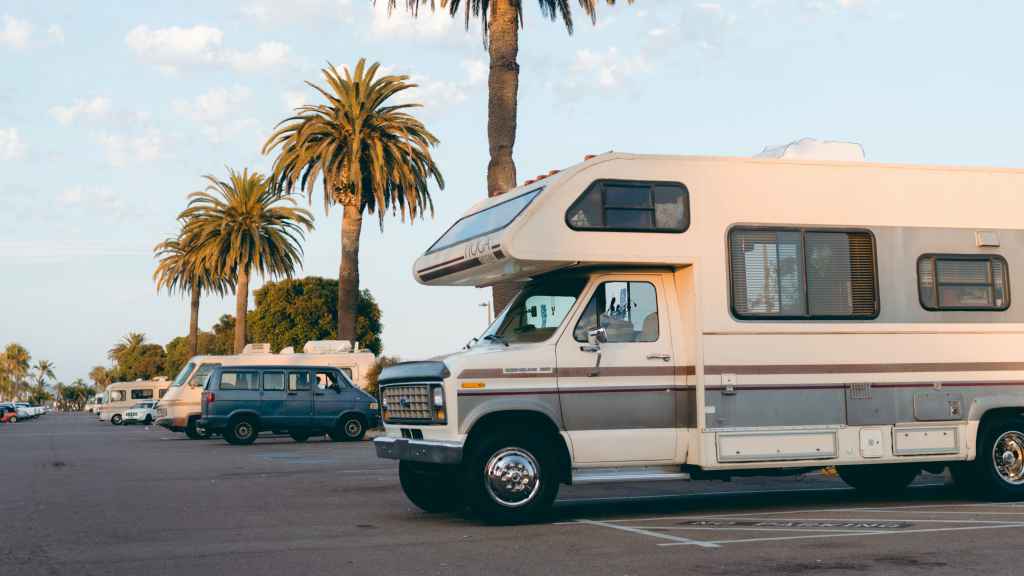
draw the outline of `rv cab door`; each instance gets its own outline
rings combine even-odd
[[[558,386],[565,427],[571,441],[575,461],[579,463],[670,462],[675,458],[677,428],[674,389],[682,375],[676,376],[667,293],[672,287],[672,277],[656,274],[610,274],[593,276],[584,293],[585,304],[562,334],[557,346]]]

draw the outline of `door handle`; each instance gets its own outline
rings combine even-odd
[[[297,392],[288,392],[287,395],[290,396],[296,396],[297,394]]]
[[[322,396],[325,394],[322,392],[317,392],[316,391],[315,396]]]
[[[649,360],[660,360],[667,361],[671,360],[671,355],[663,353],[650,353],[645,357]]]

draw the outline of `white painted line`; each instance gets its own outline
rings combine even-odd
[[[609,528],[671,541],[676,545],[690,545],[707,548],[718,548],[718,544],[712,544],[696,540],[689,539],[651,531],[633,527],[621,526],[613,523],[589,520],[579,520],[578,523]]]
[[[927,523],[950,524],[1016,525],[1020,525],[1022,521],[988,520],[934,519],[878,518],[819,518],[797,517],[772,518],[768,519],[761,517],[738,517],[729,517],[729,520],[764,522],[832,522],[840,523],[849,522],[872,522]],[[692,517],[688,520],[708,520],[721,519],[720,517]],[[873,531],[871,528],[865,531]]]
[[[611,501],[627,503],[631,501],[666,499],[682,499],[694,497],[717,496],[735,496],[744,495],[755,496],[763,494],[819,492],[838,491],[854,491],[850,487],[824,487],[822,488],[778,489],[742,491],[727,491],[701,492],[682,494],[678,493],[640,496],[606,497],[559,499],[558,503],[585,503]]]
[[[717,527],[671,526],[642,526],[637,528],[648,530],[709,531],[728,531],[781,532],[822,533],[848,533],[870,535],[880,530],[854,529],[814,528],[771,528],[749,527]],[[893,533],[898,533],[900,529],[891,529]]]
[[[783,541],[807,539],[838,538],[844,537],[859,536],[896,535],[927,533],[996,529],[1024,527],[1021,523],[1010,524],[975,526],[904,530],[896,531],[892,530],[855,533],[834,533],[756,538],[712,541],[704,544],[721,545],[739,543],[751,543],[775,541]],[[688,544],[683,542],[660,543],[658,546],[677,546]]]

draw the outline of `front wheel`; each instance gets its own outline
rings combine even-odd
[[[523,432],[519,434],[503,434],[484,439],[471,449],[462,466],[462,482],[469,507],[485,521],[498,524],[514,524],[541,520],[548,514],[559,489],[557,459],[548,447],[551,444],[538,435]]]
[[[210,438],[211,433],[197,424],[197,418],[190,418],[184,432],[188,438],[193,440],[206,439]]]
[[[150,415],[147,415],[144,420],[143,422],[145,425],[149,425],[152,423],[153,419],[154,418]]]
[[[859,492],[871,496],[893,496],[902,493],[920,473],[920,468],[912,465],[899,464],[838,466],[837,471],[841,479]]]
[[[224,433],[224,437],[227,442],[234,445],[250,445],[255,442],[258,431],[254,422],[248,418],[239,418],[230,423]]]
[[[458,504],[458,492],[456,486],[457,477],[454,467],[444,465],[405,461],[400,461],[399,468],[400,484],[407,498],[416,506],[428,513],[442,513],[454,511]]]
[[[115,414],[111,416],[110,421],[112,425],[121,425],[123,422],[122,416],[119,414]]]
[[[330,438],[335,441],[356,441],[361,439],[365,436],[366,429],[365,425],[359,417],[353,416],[349,416],[338,423],[334,430],[329,431]]]
[[[980,497],[993,500],[1012,500],[1024,498],[1024,416],[1012,416],[998,419],[986,424],[979,435],[978,452],[975,461],[962,463],[953,475],[955,479]]]

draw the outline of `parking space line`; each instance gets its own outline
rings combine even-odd
[[[689,545],[707,548],[718,548],[719,545],[656,532],[634,527],[623,526],[608,522],[589,520],[577,520],[578,523],[614,529],[631,533],[643,535],[660,539],[670,540],[672,545]]]
[[[856,536],[871,536],[899,534],[897,535],[943,532],[997,529],[1024,527],[1022,523],[957,527],[888,531],[877,531],[857,533],[832,533],[756,538],[708,541],[704,544],[720,545],[740,543],[751,543],[777,541],[786,541],[806,539],[838,538]],[[678,543],[671,542],[658,544],[658,546],[675,546],[688,544],[682,542]]]
[[[910,519],[882,518],[812,518],[804,517],[782,518],[768,518],[750,517],[730,517],[728,520],[766,522],[776,521],[781,522],[862,522],[871,523],[880,522],[919,523],[962,524],[1009,525],[1022,525],[1021,521],[991,520],[932,519],[920,519],[916,518]],[[684,520],[708,520],[721,519],[717,517],[691,517]]]
[[[692,530],[697,531],[741,532],[745,531],[758,532],[799,532],[803,533],[810,532],[826,532],[862,534],[871,534],[879,530],[867,530],[824,528],[779,528],[757,527],[706,527],[684,526],[643,526],[638,528],[648,530],[671,530],[688,531]],[[895,533],[900,532],[897,528],[890,532]]]

